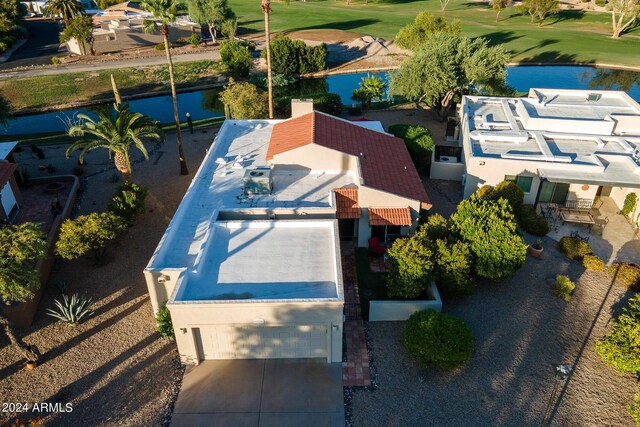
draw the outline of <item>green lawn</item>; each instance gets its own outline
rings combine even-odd
[[[366,5],[360,0],[347,7],[345,0],[309,0],[305,2],[291,1],[289,5],[279,2],[272,2],[271,29],[275,32],[327,29],[345,30],[389,39],[395,36],[399,28],[411,21],[419,11],[427,10],[450,19],[461,19],[464,34],[471,36],[484,36],[496,43],[504,43],[513,55],[514,62],[556,62],[612,64],[640,66],[640,28],[617,40],[610,39],[611,18],[609,13],[566,11],[547,19],[542,27],[529,23],[529,17],[520,15],[512,8],[503,11],[500,22],[495,23],[495,15],[487,4],[457,0],[452,0],[444,13],[439,11],[439,2],[435,0],[421,1],[399,0],[373,0]],[[244,32],[262,32],[265,28],[259,3],[254,0],[230,0],[230,5],[239,17],[239,25]]]
[[[43,107],[82,101],[102,99],[113,97],[110,75],[113,74],[120,92],[123,96],[169,89],[168,66],[154,66],[85,72],[69,73],[20,79],[7,79],[0,81],[0,93],[10,101],[14,110]],[[195,61],[174,64],[177,87],[185,87],[213,83],[220,74],[219,67],[220,63],[213,61]]]

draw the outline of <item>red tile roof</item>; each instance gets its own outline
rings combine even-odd
[[[18,167],[16,163],[11,163],[5,160],[0,160],[0,191],[4,187],[13,175],[15,171]]]
[[[368,208],[369,218],[369,223],[371,226],[380,225],[394,225],[407,226],[413,224],[409,207],[405,208]]]
[[[266,159],[271,160],[275,155],[313,143],[358,157],[365,186],[423,202],[430,206],[430,201],[405,145],[403,140],[384,133],[372,130],[326,114],[314,112],[276,124],[273,129]]]
[[[360,217],[360,209],[358,205],[358,188],[335,188],[333,191],[335,192],[336,204],[336,218],[341,219],[352,219]]]

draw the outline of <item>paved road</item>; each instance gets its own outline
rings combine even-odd
[[[62,74],[70,72],[76,72],[91,71],[120,68],[129,67],[135,67],[166,64],[166,58],[163,56],[154,57],[91,63],[60,65],[53,67],[23,70],[5,71],[0,72],[0,79],[32,77],[46,75]],[[220,60],[219,50],[199,53],[178,55],[173,56],[173,63],[201,60]],[[5,65],[4,69],[8,69]]]
[[[59,41],[59,33],[62,29],[62,25],[51,20],[38,18],[40,19],[28,19],[23,22],[29,33],[29,37],[26,43],[13,53],[7,62],[0,64],[0,70],[5,70],[18,67],[37,65],[44,65],[51,64],[51,58],[58,53]]]

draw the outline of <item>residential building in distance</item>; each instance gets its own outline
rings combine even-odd
[[[194,364],[206,359],[321,357],[332,363],[342,361],[343,289],[340,244],[340,238],[355,239],[360,246],[366,246],[372,235],[383,241],[408,233],[416,227],[420,209],[430,207],[429,199],[402,140],[385,133],[379,122],[355,123],[314,111],[312,101],[293,101],[293,118],[286,120],[226,120],[221,128],[145,271],[154,312],[166,302],[172,318],[181,361]]]
[[[460,178],[463,182],[464,197],[468,197],[483,185],[495,185],[504,180],[513,180],[525,192],[525,204],[553,203],[565,207],[590,208],[598,196],[609,197],[621,208],[627,193],[640,190],[640,105],[622,91],[531,89],[527,97],[517,98],[474,96],[464,96],[459,113],[460,117],[458,146],[461,151],[460,162],[452,162],[452,167],[463,167]]]

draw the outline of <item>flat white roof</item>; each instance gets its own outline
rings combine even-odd
[[[250,300],[296,300],[341,299],[342,295],[338,254],[336,248],[337,243],[335,220],[323,220],[297,221],[242,221],[216,222],[210,246],[205,250],[194,269],[176,292],[171,302]]]
[[[261,166],[267,166],[266,153],[273,126],[281,120],[226,120],[223,124],[156,250],[148,266],[151,269],[191,267],[204,244],[211,234],[211,228],[220,211],[229,210],[266,208],[273,209],[325,209],[332,206],[331,189],[355,183],[355,177],[352,172],[334,171],[315,171],[277,167],[272,170],[273,182],[273,192],[268,195],[244,196],[243,179],[246,170]],[[244,159],[240,162],[235,162],[239,155]]]
[[[593,172],[604,182],[614,183],[636,182],[640,160],[640,105],[622,91],[531,89],[528,98],[469,96],[463,98],[462,120],[466,126],[463,144],[468,144],[468,151],[472,157],[538,162],[547,172],[560,168],[566,169],[562,174],[568,181],[577,170],[571,166],[594,167]]]

